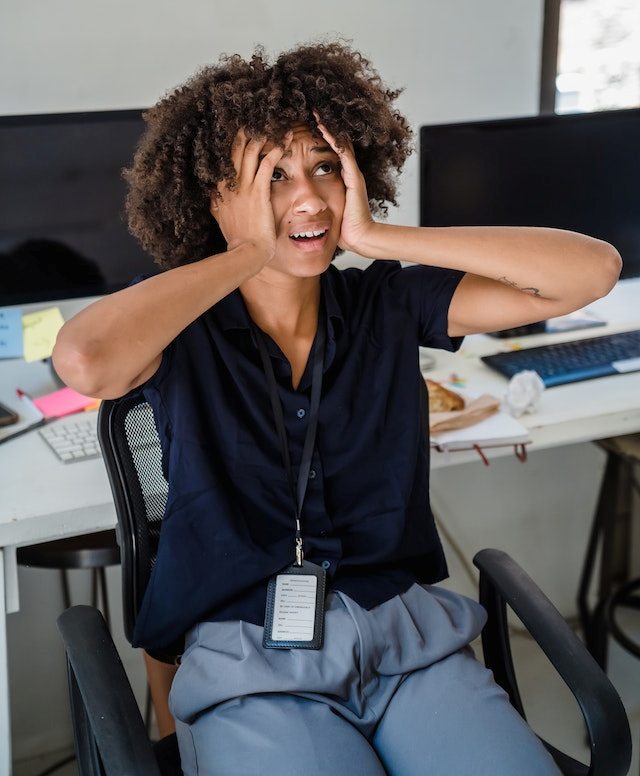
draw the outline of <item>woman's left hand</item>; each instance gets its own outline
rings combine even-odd
[[[338,156],[341,164],[341,173],[346,189],[346,197],[339,241],[339,247],[362,255],[366,255],[367,238],[375,227],[375,222],[372,217],[369,207],[365,179],[357,164],[352,143],[348,140],[346,147],[340,146],[334,137],[322,122],[317,112],[313,111],[319,129],[324,138]]]

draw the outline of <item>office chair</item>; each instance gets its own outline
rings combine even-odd
[[[480,601],[489,614],[482,636],[485,661],[519,713],[525,717],[511,656],[506,610],[507,603],[535,639],[577,699],[586,723],[591,751],[590,767],[579,763],[543,741],[565,776],[624,776],[631,758],[631,741],[627,717],[615,689],[569,626],[531,579],[506,554],[496,550],[483,550],[473,559],[480,572]],[[116,401],[103,401],[98,420],[98,433],[113,492],[119,524],[123,575],[123,598],[126,636],[130,638],[155,557],[168,485],[162,473],[162,456],[151,409],[141,396],[128,396]],[[126,725],[127,731],[113,729],[114,723],[106,719],[108,710],[117,715],[122,704],[131,707],[131,692],[100,616],[86,607],[76,607],[62,614],[58,621],[67,650],[76,735],[89,739],[92,744],[79,744],[92,752],[93,761],[104,770],[85,770],[82,774],[156,774],[139,765],[138,756],[149,762],[150,743],[137,722]],[[152,655],[171,663],[182,648],[178,643],[165,652]],[[179,762],[175,736],[163,742]],[[96,683],[95,675],[121,674],[119,679]],[[99,645],[92,649],[82,648],[83,643]]]

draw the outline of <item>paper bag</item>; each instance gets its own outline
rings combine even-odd
[[[479,397],[468,402],[463,410],[444,412],[436,412],[430,413],[430,432],[434,434],[464,428],[477,423],[494,414],[499,410],[500,400],[488,394],[484,394]]]

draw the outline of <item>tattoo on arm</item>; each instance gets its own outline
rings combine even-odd
[[[509,280],[506,276],[502,276],[504,277],[499,278],[499,281],[511,287],[534,296],[539,297],[541,296],[539,288],[529,287],[520,287],[516,282]]]

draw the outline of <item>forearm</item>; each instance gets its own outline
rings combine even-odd
[[[376,223],[361,253],[369,258],[380,259],[395,259],[459,270],[495,280],[548,300],[564,300],[572,302],[577,307],[606,294],[617,280],[621,264],[618,252],[608,243],[577,233],[558,229],[527,227],[408,227]]]
[[[64,381],[81,392],[97,396],[107,393],[116,394],[126,392],[130,384],[167,346],[185,328],[208,309],[260,270],[264,263],[251,245],[243,245],[231,251],[209,257],[201,261],[171,269],[107,296],[90,305],[64,324],[58,336],[53,354],[54,366]]]

